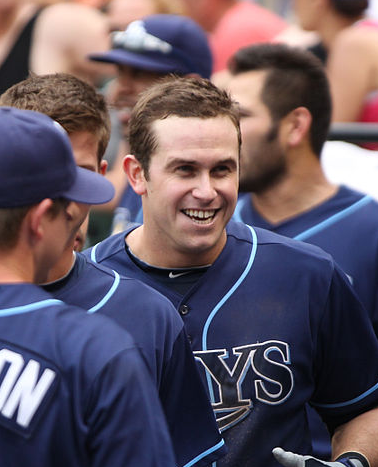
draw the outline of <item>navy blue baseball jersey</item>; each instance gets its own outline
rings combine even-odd
[[[225,454],[226,449],[218,428],[204,387],[197,369],[181,318],[168,299],[152,288],[132,278],[126,278],[111,270],[88,260],[84,255],[77,253],[74,266],[69,275],[62,280],[45,287],[53,295],[69,304],[85,308],[91,314],[98,312],[109,316],[130,333],[145,359],[157,387],[170,432],[178,466],[198,466],[207,465]]]
[[[345,187],[341,186],[336,194],[328,200],[307,211],[282,222],[274,224],[270,223],[255,210],[249,193],[242,193],[239,198],[233,219],[258,227],[264,228],[286,236],[317,245],[332,255],[347,275],[354,288],[370,315],[376,334],[378,334],[378,204],[370,197]],[[323,427],[316,414],[310,410],[309,415],[313,439],[314,452],[316,456],[325,459],[329,457],[331,449],[328,433]]]
[[[250,225],[267,229],[283,235],[317,245],[332,255],[349,278],[360,299],[370,314],[375,330],[378,335],[378,203],[369,196],[359,193],[344,186],[341,186],[335,196],[314,208],[280,223],[272,224],[262,218],[252,205],[250,195],[246,193],[240,195],[234,216],[235,220],[244,222]]]
[[[0,466],[5,467],[116,467],[144,466],[157,467],[175,466],[174,454],[165,420],[155,387],[144,363],[129,334],[104,316],[90,316],[78,308],[66,305],[32,284],[7,284],[0,287]]]
[[[256,229],[241,223],[230,222],[227,227],[227,242],[219,257],[184,295],[138,266],[134,259],[125,250],[125,238],[130,230],[106,239],[87,252],[95,261],[109,265],[116,270],[144,281],[166,295],[181,313],[219,424],[229,450],[228,454],[215,464],[220,467],[272,467],[278,465],[271,453],[273,447],[282,446],[287,450],[304,454],[311,453],[311,440],[305,406],[309,402],[317,409],[331,430],[378,403],[378,343],[368,316],[345,277],[331,257],[316,246],[292,240],[262,229]],[[172,274],[173,282],[178,274]]]

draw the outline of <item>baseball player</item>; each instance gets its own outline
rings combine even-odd
[[[90,313],[100,313],[109,316],[130,333],[142,353],[158,391],[173,443],[177,466],[207,465],[225,454],[225,445],[219,431],[184,330],[183,323],[170,301],[150,287],[134,279],[121,277],[117,272],[92,263],[79,253],[73,254],[74,243],[70,242],[58,262],[51,270],[44,288],[53,295],[69,304],[85,308]],[[50,115],[67,129],[72,145],[76,163],[95,171],[104,172],[106,163],[102,159],[109,136],[108,115],[104,99],[92,86],[70,75],[56,74],[31,77],[15,85],[2,95],[0,103],[37,110]],[[81,228],[80,241],[84,241],[85,232]],[[198,427],[193,431],[193,419],[198,422]]]
[[[333,456],[347,458],[350,465],[359,465],[348,451],[359,451],[364,465],[377,465],[374,443],[378,395],[378,344],[367,313],[360,304],[345,276],[330,256],[319,248],[240,223],[229,222],[237,201],[240,145],[239,110],[227,94],[205,80],[170,78],[151,87],[141,95],[130,120],[130,145],[132,154],[125,157],[125,169],[135,192],[142,196],[144,224],[104,240],[85,253],[95,261],[143,281],[160,291],[170,299],[182,317],[215,413],[229,450],[228,454],[214,465],[234,467],[265,467],[278,465],[271,451],[277,446],[298,454],[311,454],[311,441],[305,404],[310,403],[317,409],[333,433]],[[281,461],[280,451],[274,451]]]
[[[228,87],[235,100],[239,102],[241,110],[241,128],[243,136],[240,188],[241,192],[233,218],[254,226],[265,228],[280,234],[317,245],[332,255],[347,275],[355,290],[368,311],[376,332],[378,331],[378,205],[371,197],[344,186],[336,186],[328,181],[321,167],[320,154],[328,134],[331,117],[331,100],[328,82],[323,65],[308,52],[278,44],[267,44],[243,48],[234,57],[230,66],[232,74]],[[329,436],[311,412],[314,449],[317,456],[328,458],[330,451]]]
[[[146,368],[129,334],[104,316],[91,316],[54,298],[33,283],[45,280],[48,270],[60,256],[67,242],[71,242],[76,232],[75,220],[70,215],[69,207],[72,201],[81,204],[83,216],[89,204],[106,202],[115,194],[112,185],[98,174],[76,167],[68,137],[58,123],[40,113],[6,107],[0,107],[0,157],[2,181],[0,185],[0,246],[1,254],[0,277],[0,447],[2,466],[58,467],[109,466],[174,466],[175,462],[168,432],[156,391]]]
[[[321,150],[327,138],[331,116],[331,103],[327,78],[323,67],[309,52],[276,44],[244,48],[234,56],[231,68],[232,76],[229,82],[229,90],[241,106],[243,142],[240,186],[242,191],[233,218],[255,226],[266,228],[280,234],[315,244],[331,254],[348,276],[354,288],[370,314],[374,327],[378,332],[378,303],[377,299],[378,269],[378,205],[371,197],[344,186],[336,186],[328,181],[323,173],[320,161]],[[291,143],[292,132],[285,133],[285,140],[278,139],[289,119],[299,127],[299,136],[295,142]],[[267,115],[265,131],[256,132],[251,112]],[[275,214],[269,207],[274,199]],[[287,90],[282,98],[281,90],[282,85]],[[270,137],[274,126],[274,137]]]

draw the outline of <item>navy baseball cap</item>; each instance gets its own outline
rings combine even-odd
[[[39,202],[46,198],[56,199],[61,197],[68,200],[88,204],[101,204],[110,201],[114,195],[114,186],[100,174],[78,167],[75,162],[69,138],[63,127],[46,115],[38,112],[10,107],[0,107],[0,208],[7,208],[28,206]]]
[[[131,22],[124,31],[117,31],[112,33],[112,49],[108,52],[88,55],[91,60],[130,66],[148,71],[163,73],[175,73],[183,75],[195,73],[204,78],[210,78],[212,71],[212,56],[206,33],[198,24],[189,18],[184,16],[168,14],[156,14],[145,17],[141,20]]]

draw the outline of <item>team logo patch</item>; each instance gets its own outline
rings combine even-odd
[[[251,413],[253,406],[253,401],[257,400],[265,404],[273,405],[282,404],[290,395],[293,389],[294,382],[292,370],[290,368],[290,354],[288,344],[280,341],[266,341],[266,342],[247,345],[233,348],[231,354],[225,349],[194,352],[196,359],[206,371],[209,393],[220,431],[223,431],[238,423]]]

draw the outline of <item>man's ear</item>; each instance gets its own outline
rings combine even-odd
[[[310,136],[309,134],[312,121],[312,117],[310,111],[305,107],[298,107],[292,111],[284,118],[285,122],[286,132],[287,132],[286,137],[287,144],[290,146],[296,146],[300,145],[303,141],[308,140]]]
[[[144,175],[144,171],[141,166],[140,162],[138,161],[134,155],[127,155],[124,157],[123,164],[124,171],[128,178],[130,184],[134,190],[138,195],[142,195],[146,193],[147,189],[146,188],[146,180]]]
[[[43,238],[45,233],[45,224],[46,218],[50,219],[49,211],[53,203],[52,199],[45,199],[39,203],[31,208],[26,216],[25,221],[27,223],[26,227],[28,230],[29,237],[34,244]]]

